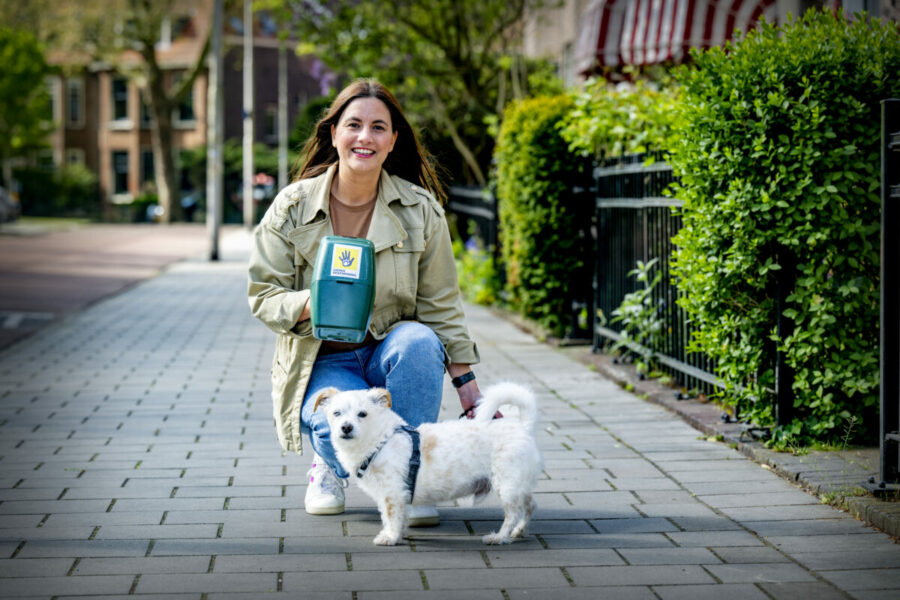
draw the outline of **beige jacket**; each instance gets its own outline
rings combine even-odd
[[[278,334],[272,369],[272,396],[277,437],[285,450],[302,453],[300,422],[300,411],[307,385],[321,342],[313,337],[309,320],[297,322],[310,297],[310,288],[316,254],[322,237],[333,234],[329,211],[330,188],[337,167],[333,166],[319,176],[293,183],[282,189],[254,231],[249,268],[249,302],[253,315]],[[382,171],[375,208],[367,237],[375,246],[376,287],[373,312],[369,330],[375,339],[383,339],[392,327],[403,321],[416,320],[431,328],[443,344],[450,362],[472,364],[480,359],[465,325],[450,237],[443,210],[429,192],[401,178]]]

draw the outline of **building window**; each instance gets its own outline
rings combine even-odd
[[[140,105],[140,127],[143,129],[150,129],[152,125],[152,115],[150,111],[149,105],[145,102],[142,95]]]
[[[45,81],[47,93],[47,100],[45,119],[51,122],[57,122],[57,112],[59,100],[57,91],[58,89],[57,82],[57,78],[53,77],[47,77]]]
[[[84,126],[85,115],[84,114],[84,80],[80,78],[67,79],[66,107],[67,109],[67,126],[73,128],[80,128]]]
[[[177,125],[181,126],[194,127],[196,118],[194,110],[194,85],[192,84],[185,97],[176,110],[175,120]],[[184,76],[183,72],[173,75],[173,85],[176,87]]]
[[[124,121],[128,120],[128,88],[127,79],[119,77],[112,79],[112,120],[117,121]]]
[[[277,106],[270,105],[265,107],[264,118],[264,126],[263,133],[266,140],[272,140],[277,138]]]
[[[122,194],[126,194],[129,192],[128,185],[128,151],[120,150],[112,151],[113,193],[117,195]]]
[[[141,151],[141,186],[143,187],[148,182],[152,183],[155,181],[154,166],[154,157],[152,148],[143,148]]]
[[[65,161],[67,165],[84,165],[85,161],[85,154],[83,149],[77,148],[68,148],[65,152]]]

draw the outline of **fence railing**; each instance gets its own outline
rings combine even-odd
[[[661,161],[645,167],[637,156],[594,168],[595,194],[595,254],[594,303],[595,315],[593,348],[598,351],[608,341],[621,341],[623,328],[620,322],[613,323],[613,314],[627,294],[637,290],[642,284],[629,274],[640,261],[646,263],[654,259],[661,276],[651,295],[657,319],[662,323],[662,329],[649,348],[659,366],[679,385],[687,389],[707,393],[721,385],[714,373],[714,363],[704,355],[685,351],[691,335],[691,324],[684,311],[678,304],[679,291],[671,282],[669,264],[674,248],[671,239],[681,227],[681,219],[672,209],[683,204],[680,200],[662,195],[673,181],[672,168]]]

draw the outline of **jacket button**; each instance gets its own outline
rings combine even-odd
[[[401,241],[397,243],[397,247],[399,248],[403,248],[404,245],[402,241]]]

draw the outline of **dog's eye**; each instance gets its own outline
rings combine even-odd
[[[341,416],[341,411],[339,410],[337,410],[333,412],[333,416],[337,417]]]
[[[364,411],[362,411],[358,413],[358,417],[361,418],[365,418],[367,415],[368,414]]]

